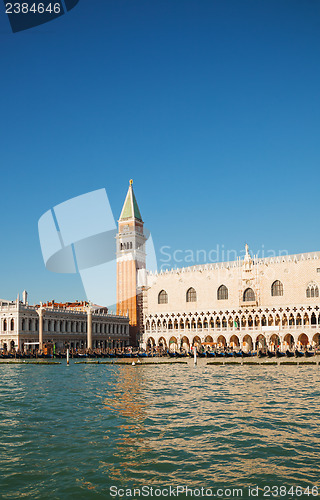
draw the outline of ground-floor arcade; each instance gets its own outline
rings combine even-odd
[[[162,350],[176,351],[181,350],[189,351],[195,344],[199,349],[201,345],[206,348],[222,349],[227,348],[235,350],[243,349],[246,352],[254,350],[259,350],[268,349],[272,351],[279,349],[281,351],[291,350],[295,348],[302,349],[320,347],[320,327],[319,331],[291,332],[278,332],[272,333],[252,332],[230,333],[203,335],[190,333],[175,334],[164,332],[152,335],[146,336],[142,347],[148,350],[152,348],[158,348]]]

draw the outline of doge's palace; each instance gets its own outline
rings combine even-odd
[[[187,349],[196,344],[209,344],[219,347],[241,348],[246,351],[267,346],[284,350],[293,346],[319,345],[320,320],[319,297],[320,267],[320,252],[268,258],[251,257],[247,244],[245,256],[234,261],[168,270],[156,274],[149,273],[144,277],[143,290],[144,331],[141,340],[143,347],[157,346],[172,350],[183,348]]]

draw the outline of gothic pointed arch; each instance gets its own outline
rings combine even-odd
[[[274,296],[283,296],[283,285],[281,281],[277,280],[275,281],[274,281],[271,287],[271,295]]]
[[[197,301],[197,297],[196,290],[192,287],[191,287],[187,290],[186,295],[186,302],[195,302]]]
[[[165,290],[161,290],[158,295],[158,304],[167,304],[168,302],[168,295],[166,291]]]
[[[217,293],[217,299],[220,300],[227,300],[228,298],[228,288],[223,284],[218,288]]]
[[[319,290],[318,285],[314,282],[312,282],[308,284],[306,291],[306,297],[309,298],[319,297]]]
[[[254,302],[256,300],[255,295],[255,294],[252,288],[248,288],[244,291],[243,296],[243,301],[246,302]]]

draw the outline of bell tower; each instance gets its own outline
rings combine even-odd
[[[117,314],[122,315],[129,313],[130,325],[130,337],[131,343],[136,344],[136,338],[140,328],[141,306],[141,299],[137,284],[137,274],[139,269],[146,269],[146,264],[145,243],[146,239],[144,235],[142,218],[139,209],[133,190],[133,181],[130,180],[129,188],[127,194],[118,223],[117,246]]]

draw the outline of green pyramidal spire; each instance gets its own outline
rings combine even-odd
[[[134,181],[130,180],[130,183],[126,198],[123,207],[120,217],[120,220],[136,218],[135,219],[142,221],[142,219],[136,199],[133,191],[133,187],[132,186],[133,182]]]

